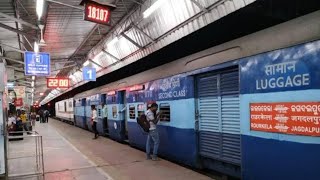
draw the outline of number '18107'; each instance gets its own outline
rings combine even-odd
[[[98,8],[92,6],[88,6],[88,18],[90,18],[106,22],[108,17],[109,12],[107,11],[109,10],[106,10]]]

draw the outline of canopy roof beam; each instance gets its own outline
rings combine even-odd
[[[21,19],[16,18],[8,15],[4,13],[0,12],[0,16],[4,17],[17,22],[24,25],[32,28],[33,29],[37,30],[40,29],[36,26]]]
[[[39,39],[34,36],[25,32],[21,31],[6,25],[2,23],[0,23],[0,27],[1,27],[8,30],[22,35],[31,37],[32,39],[36,40]]]

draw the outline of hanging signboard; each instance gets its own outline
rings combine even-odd
[[[17,98],[14,103],[15,106],[18,107],[24,106],[23,105],[23,98]]]
[[[82,69],[83,75],[83,80],[88,81],[96,81],[96,69],[94,68],[89,67],[85,67]]]
[[[34,76],[49,76],[50,74],[50,57],[49,53],[39,52],[41,53],[29,52],[27,50],[24,54],[25,71],[25,75]]]
[[[70,86],[70,82],[69,78],[47,78],[47,87],[50,88],[69,88]]]
[[[320,102],[278,102],[274,103],[250,103],[250,129],[255,131],[259,131],[280,133],[301,135],[310,136],[320,136]]]
[[[25,93],[25,86],[14,86],[14,90],[16,94],[17,98],[25,98],[26,94]]]
[[[96,3],[98,2],[90,1],[89,0],[85,2],[84,19],[85,20],[101,24],[107,25],[109,24],[111,9],[115,8],[114,7],[102,4]]]

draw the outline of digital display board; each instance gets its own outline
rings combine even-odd
[[[69,78],[47,78],[47,87],[50,88],[69,88],[70,84],[70,82]]]
[[[85,4],[84,16],[84,20],[85,20],[101,24],[108,25],[109,23],[110,17],[110,13],[111,7],[107,5],[100,4],[96,2],[92,1],[87,1]]]

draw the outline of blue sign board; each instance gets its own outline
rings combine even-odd
[[[183,99],[193,98],[194,96],[194,80],[192,76],[188,76],[183,74],[179,75],[178,75],[149,82],[144,84],[145,88],[144,90],[130,92],[126,94],[127,101],[128,103],[137,102],[160,101],[165,101]]]
[[[25,71],[25,75],[34,76],[50,76],[50,57],[49,53],[39,52],[41,53],[30,52],[26,51],[24,54]]]
[[[82,69],[83,75],[83,80],[88,81],[96,81],[96,69],[94,68],[89,67],[85,67]]]
[[[288,48],[274,51],[246,58],[240,61],[240,90],[242,94],[286,91],[310,89],[320,89],[320,40]]]

